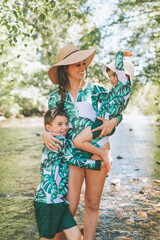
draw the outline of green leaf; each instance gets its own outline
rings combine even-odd
[[[45,15],[44,14],[40,14],[39,19],[40,22],[43,22],[45,18]]]
[[[35,7],[33,11],[36,13],[38,12],[38,7]]]
[[[16,11],[14,10],[13,9],[13,14],[14,14],[17,19],[18,17],[18,15]]]
[[[56,2],[55,1],[51,1],[51,8],[54,8],[56,6]]]
[[[37,34],[33,34],[32,37],[34,41],[37,37]]]
[[[52,53],[48,51],[47,54],[49,58],[52,54]]]
[[[68,11],[68,19],[70,19],[71,15],[70,11],[69,13]]]
[[[16,44],[17,40],[15,36],[13,39]]]
[[[15,33],[17,33],[18,30],[16,26],[14,25],[13,24],[12,28]]]

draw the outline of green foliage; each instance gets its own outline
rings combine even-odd
[[[141,89],[144,83],[149,82],[159,85],[160,48],[159,44],[160,28],[159,29],[160,18],[159,11],[160,5],[159,1],[120,0],[115,3],[113,11],[100,18],[106,17],[106,23],[102,25],[98,24],[99,18],[93,24],[92,17],[93,11],[92,4],[87,0],[23,0],[0,0],[0,63],[1,67],[0,78],[1,89],[0,94],[0,115],[10,116],[12,115],[16,116],[20,114],[29,115],[29,111],[33,115],[31,108],[33,108],[37,114],[43,110],[40,101],[37,96],[36,100],[34,94],[29,94],[32,88],[39,90],[42,97],[48,97],[49,93],[55,89],[55,87],[48,78],[47,71],[51,65],[55,64],[55,59],[58,49],[68,43],[73,43],[83,49],[87,49],[91,47],[98,49],[97,54],[98,59],[97,64],[93,61],[88,72],[88,79],[96,82],[100,82],[106,85],[106,78],[102,75],[101,67],[104,63],[103,59],[107,56],[115,56],[115,52],[112,46],[112,39],[116,38],[118,44],[121,48],[133,51],[134,55],[134,64],[137,69],[136,78],[133,83],[134,91]],[[112,4],[108,1],[100,0],[96,2],[103,8],[104,4]],[[106,53],[104,46],[107,43]],[[154,95],[157,100],[159,95]]]
[[[155,0],[149,1],[145,0],[141,1],[137,0],[133,1],[129,0],[119,0],[114,15],[115,16],[113,24],[115,24],[115,18],[117,23],[123,32],[124,28],[129,34],[118,39],[120,43],[126,47],[133,51],[136,60],[135,65],[140,67],[139,73],[137,77],[140,81],[144,82],[150,81],[159,83],[160,61],[160,47],[159,43],[160,39],[160,30],[159,26],[160,18],[160,2]]]
[[[1,20],[0,25],[0,64],[2,67],[0,75],[1,92],[0,109],[0,114],[8,117],[12,115],[16,116],[21,113],[27,115],[28,115],[27,110],[31,113],[31,108],[34,108],[36,112],[41,110],[40,103],[36,100],[37,108],[33,103],[29,94],[27,96],[26,89],[24,97],[22,94],[23,90],[27,88],[29,93],[31,86],[41,91],[42,96],[48,96],[50,92],[54,90],[55,87],[48,78],[47,71],[51,65],[55,64],[55,57],[58,49],[64,45],[72,42],[76,45],[81,45],[83,49],[85,40],[84,35],[91,39],[90,46],[91,46],[95,40],[95,46],[98,42],[94,34],[96,35],[95,27],[92,23],[88,29],[89,16],[91,16],[90,7],[86,5],[87,0],[82,0],[78,1],[74,0],[59,0],[55,1],[51,0],[2,0],[0,3],[0,16]],[[19,99],[17,102],[17,96],[19,93]],[[81,38],[80,42],[77,40]]]
[[[160,85],[153,83],[149,82],[144,85],[142,84],[138,87],[138,91],[134,92],[133,96],[132,97],[132,105],[136,106],[140,111],[142,113],[146,115],[155,115],[160,116]]]

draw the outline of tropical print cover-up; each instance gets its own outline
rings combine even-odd
[[[78,155],[74,155],[72,151],[72,142],[62,136],[57,136],[56,138],[60,140],[62,143],[61,150],[57,151],[50,151],[45,145],[43,146],[42,155],[41,172],[40,170],[41,176],[41,181],[36,191],[35,201],[41,202],[49,204],[57,203],[65,201],[66,203],[65,196],[68,191],[68,178],[69,168],[68,163],[82,168],[97,170],[100,170],[101,162],[100,160],[96,160],[98,161],[83,158],[82,154]]]
[[[98,104],[101,103],[102,99],[101,94],[103,93],[107,93],[106,89],[101,85],[99,84],[85,82],[85,84],[83,88],[78,91],[78,94],[76,102],[73,99],[72,95],[68,91],[66,94],[66,98],[64,104],[65,112],[67,113],[69,122],[69,130],[67,136],[72,142],[74,138],[74,137],[78,135],[83,129],[89,126],[95,121],[98,111]],[[59,104],[60,101],[60,96],[58,92],[58,90],[56,90],[50,94],[48,105],[49,108],[56,108],[58,102]],[[91,143],[99,147],[103,146],[107,141],[108,143],[108,137],[104,137],[102,138],[97,138],[92,140]],[[77,152],[77,154],[81,154],[80,153],[84,154],[86,158],[91,157],[92,154],[88,153],[88,157],[87,156],[85,151],[74,148],[73,150]],[[120,123],[122,119],[122,115],[121,114],[117,116],[118,120],[118,123]]]

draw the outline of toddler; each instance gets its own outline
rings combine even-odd
[[[109,64],[103,67],[103,71],[104,75],[108,77],[113,88],[107,93],[101,93],[99,97],[101,100],[101,105],[98,112],[97,117],[94,123],[82,131],[74,138],[73,142],[76,148],[77,148],[99,155],[104,162],[107,167],[109,163],[106,159],[106,151],[91,144],[90,141],[95,138],[99,137],[101,133],[101,127],[100,127],[103,123],[103,119],[109,120],[112,118],[116,117],[118,118],[121,113],[123,109],[125,109],[127,105],[132,92],[131,82],[133,77],[134,72],[134,68],[133,64],[129,61],[123,61],[123,56],[128,56],[128,57],[132,56],[132,53],[127,51],[119,51],[117,54],[116,59]],[[115,129],[114,128],[108,136],[114,133]]]

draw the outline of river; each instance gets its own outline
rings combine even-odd
[[[133,240],[131,239],[140,240],[156,240],[160,239],[160,179],[160,127],[155,126],[151,117],[135,115],[125,116],[123,121],[117,129],[114,135],[110,137],[113,160],[111,171],[106,179],[100,207],[100,216],[95,238],[97,240]],[[19,119],[5,120],[0,122],[0,192],[1,212],[0,216],[1,236],[0,238],[4,240],[38,240],[38,234],[34,215],[33,202],[35,189],[40,179],[39,173],[41,158],[41,149],[43,142],[41,136],[43,129],[42,118],[29,118],[27,119]],[[82,225],[84,208],[84,187],[83,187],[79,206],[76,218],[79,225]]]

